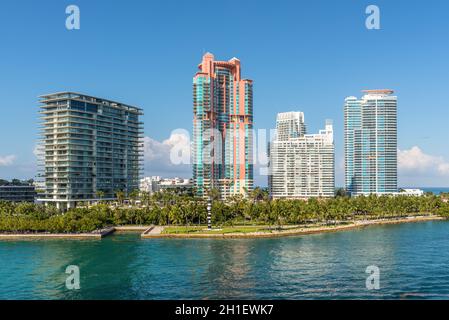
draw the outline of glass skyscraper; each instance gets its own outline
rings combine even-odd
[[[40,96],[42,125],[41,158],[41,175],[45,182],[45,194],[40,200],[45,203],[55,203],[58,208],[65,209],[74,207],[79,203],[84,203],[100,199],[116,199],[116,192],[121,191],[126,195],[139,188],[139,177],[142,165],[143,150],[142,146],[143,124],[138,118],[143,114],[141,109],[121,103],[77,93],[69,92],[63,92]]]
[[[253,139],[252,135],[253,123],[253,92],[251,80],[241,78],[241,67],[240,60],[236,58],[226,61],[216,61],[211,53],[206,53],[203,57],[202,62],[199,66],[199,70],[193,78],[193,133],[192,154],[194,187],[198,196],[206,196],[209,189],[218,189],[222,198],[226,198],[232,195],[245,194],[253,189],[253,172],[252,149]]]
[[[351,195],[390,194],[398,191],[397,182],[397,98],[392,90],[364,90],[365,95],[360,99],[348,96],[345,100],[344,114],[345,130],[345,188]]]

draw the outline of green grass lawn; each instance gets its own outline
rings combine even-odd
[[[162,232],[162,234],[221,234],[238,233],[242,234],[259,232],[270,233],[274,231],[280,231],[276,225],[271,226],[265,225],[258,225],[244,226],[240,225],[236,226],[226,226],[220,227],[214,226],[213,228],[217,230],[208,231],[206,224],[201,226],[166,226]],[[302,229],[307,230],[305,229],[317,228],[330,229],[339,226],[349,225],[353,223],[352,221],[338,221],[338,223],[315,223],[300,225],[283,225],[281,229],[283,231]]]
[[[216,230],[208,231],[206,226],[168,226],[170,227],[165,227],[162,233],[165,234],[193,234],[197,233],[206,234],[215,234],[238,233],[242,233],[263,232],[270,232],[269,227],[265,226],[242,226],[228,227],[228,226],[220,228],[220,230]]]
[[[241,233],[248,233],[261,232],[270,233],[274,231],[280,231],[276,226],[261,225],[247,226],[230,226],[218,227],[214,226],[213,229],[221,229],[217,230],[208,231],[207,226],[166,226],[161,234],[218,234]],[[292,230],[301,228],[305,229],[317,227],[330,228],[335,227],[334,223],[330,225],[316,224],[310,224],[308,225],[283,225],[281,229],[283,231]],[[338,225],[342,225],[349,224],[349,222],[343,222]]]

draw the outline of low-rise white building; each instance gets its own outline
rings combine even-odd
[[[424,190],[418,189],[401,189],[401,190],[398,194],[398,195],[413,196],[424,196]]]
[[[193,185],[191,179],[179,178],[180,177],[170,178],[162,178],[159,176],[153,176],[149,177],[146,177],[140,180],[140,191],[145,192],[152,194],[161,191],[169,189],[183,189],[186,191],[192,189]]]
[[[140,180],[140,183],[139,188],[141,192],[147,192],[151,194],[156,192],[159,191],[158,185],[161,180],[161,177],[157,176],[153,176],[151,177],[144,177],[144,178]]]

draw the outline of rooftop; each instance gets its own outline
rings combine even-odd
[[[394,90],[388,89],[376,89],[372,90],[362,90],[362,92],[367,94],[374,95],[378,95],[376,94],[383,95],[389,95],[394,93]]]
[[[59,92],[47,94],[39,96],[41,103],[46,103],[57,100],[70,99],[75,99],[84,100],[90,102],[108,105],[114,107],[123,107],[136,110],[140,112],[144,111],[141,108],[129,105],[119,102],[102,98],[89,95],[81,93],[69,91],[65,91],[63,92]]]

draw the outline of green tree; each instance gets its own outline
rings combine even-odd
[[[105,192],[101,190],[97,191],[96,194],[97,198],[99,198],[101,204],[103,198],[105,197]]]
[[[123,205],[125,198],[125,194],[124,192],[119,190],[120,191],[116,191],[116,197],[119,203],[119,204]]]
[[[135,205],[136,205],[137,200],[139,200],[140,196],[140,191],[136,189],[132,191],[129,195],[130,199],[132,200],[132,204]]]

